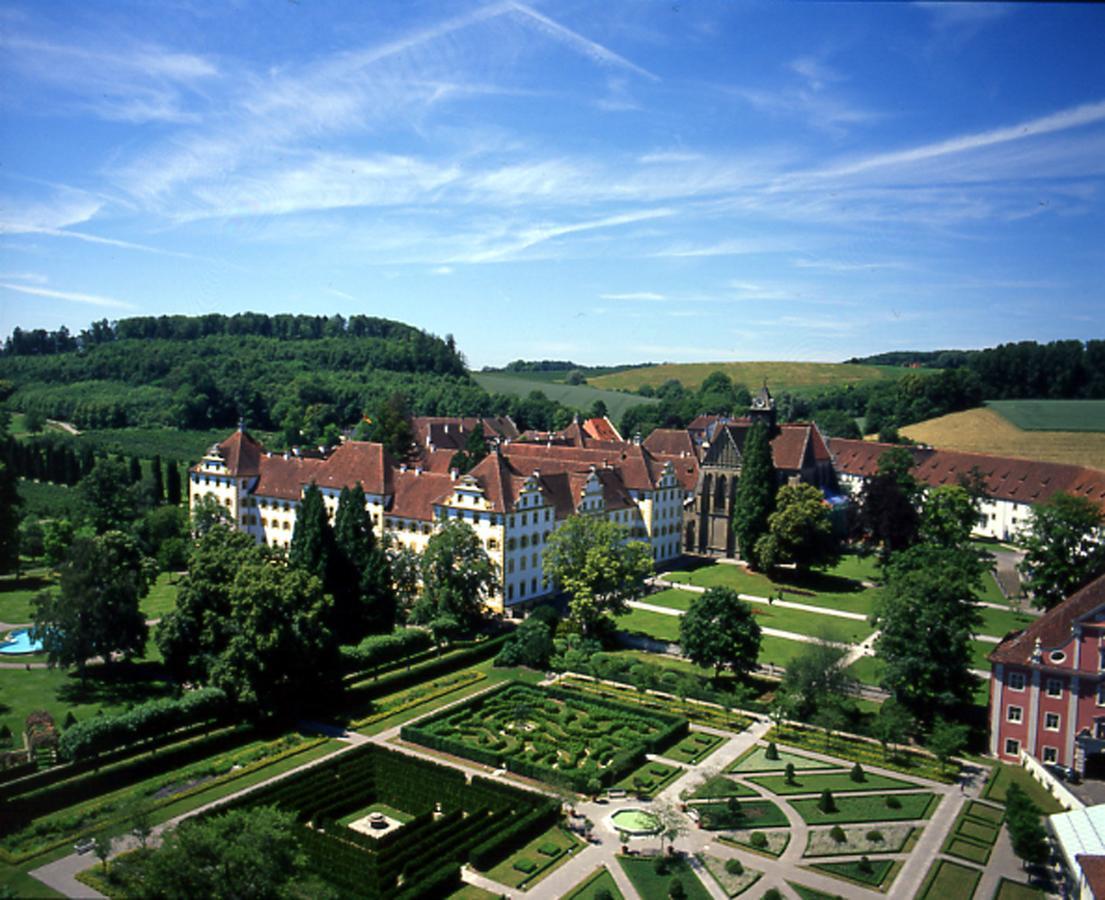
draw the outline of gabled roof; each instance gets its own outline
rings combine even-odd
[[[519,437],[519,432],[513,420],[509,416],[478,417],[418,416],[411,419],[414,442],[419,448],[427,448],[430,444],[439,449],[449,449],[458,450],[463,448],[469,434],[480,427],[486,439],[502,439],[511,440]]]
[[[907,447],[915,461],[912,473],[917,480],[931,487],[947,484],[955,484],[976,472],[981,476],[988,496],[994,499],[1033,504],[1046,501],[1060,491],[1086,497],[1105,512],[1105,471],[1063,464],[931,448]],[[838,471],[862,477],[871,477],[877,474],[879,458],[896,445],[850,439],[833,438],[828,442]]]
[[[595,440],[607,442],[623,442],[623,438],[607,416],[589,418],[583,421],[582,428],[586,435]]]
[[[270,455],[266,454],[260,458],[260,476],[253,492],[255,496],[285,500],[299,500],[303,486],[316,479],[319,471],[324,464],[324,460],[296,456]]]
[[[693,456],[697,457],[697,452],[694,442],[686,429],[658,429],[652,431],[643,441],[643,446],[652,454],[658,456],[670,456],[674,457]]]
[[[263,447],[247,432],[239,429],[226,439],[217,445],[230,475],[235,476],[253,476],[259,474],[259,465]]]
[[[395,468],[395,463],[381,444],[372,442],[347,441],[335,449],[316,472],[315,480],[319,486],[332,488],[353,487],[359,482],[366,493],[382,495],[391,492],[391,474]]]
[[[386,508],[386,513],[393,516],[430,522],[434,521],[434,505],[444,500],[455,489],[455,483],[449,475],[444,475],[414,468],[403,470],[396,470],[393,475],[393,495],[391,504]]]
[[[1105,574],[1090,583],[1050,610],[1025,629],[1005,638],[988,657],[993,662],[1017,665],[1029,665],[1038,639],[1042,651],[1059,648],[1070,641],[1074,624],[1091,615],[1100,608],[1105,608]]]

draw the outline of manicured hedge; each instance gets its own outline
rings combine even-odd
[[[217,720],[226,713],[228,706],[227,695],[219,688],[206,688],[187,692],[178,698],[164,698],[147,702],[118,715],[90,717],[67,728],[59,740],[58,753],[65,760],[77,761],[90,758],[106,751],[142,741],[160,737],[175,730],[197,723]]]
[[[387,634],[369,636],[356,645],[341,647],[341,654],[343,665],[346,671],[363,671],[373,669],[386,664],[399,661],[418,652],[433,647],[433,638],[429,631],[416,628],[403,628]]]
[[[556,824],[560,816],[560,804],[556,801],[548,801],[500,831],[491,833],[487,838],[469,851],[468,861],[473,867],[482,871],[486,871],[523,846],[539,834]]]
[[[38,771],[37,763],[30,761],[24,763],[13,765],[0,770],[0,783],[5,783],[19,779]]]

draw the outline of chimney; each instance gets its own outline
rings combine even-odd
[[[422,468],[420,465],[416,465],[414,471],[416,476],[418,476],[422,474]]]
[[[451,480],[455,481],[459,474],[459,469],[454,467],[449,469],[449,473]]]

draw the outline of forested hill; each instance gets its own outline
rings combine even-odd
[[[976,375],[985,399],[1105,399],[1105,340],[1088,340],[1063,340],[1042,344],[1032,341],[1004,344],[982,350],[898,351],[869,357],[849,359],[849,363],[884,365],[916,365],[924,368],[965,369]]]
[[[95,323],[75,337],[63,328],[56,332],[15,330],[0,353],[0,400],[9,393],[8,404],[17,410],[69,421],[81,428],[164,425],[186,428],[228,427],[244,417],[253,428],[315,434],[326,425],[346,426],[375,411],[395,393],[404,395],[415,413],[436,414],[490,412],[491,399],[469,376],[451,337],[444,340],[399,322],[369,317],[266,315],[249,313],[237,315],[143,317]]]

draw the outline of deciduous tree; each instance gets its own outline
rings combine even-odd
[[[497,584],[496,566],[489,558],[476,532],[462,519],[450,519],[443,522],[431,537],[421,557],[422,596],[416,605],[414,619],[419,622],[428,623],[442,615],[454,617],[466,630],[475,627],[484,614],[484,602]]]
[[[643,594],[646,578],[653,572],[652,555],[648,545],[638,541],[627,540],[627,529],[603,518],[573,515],[551,535],[547,543],[544,558],[544,573],[569,595],[569,614],[574,624],[585,634],[592,634],[603,620],[626,611],[626,602]]]
[[[755,668],[760,646],[761,631],[749,605],[740,599],[736,591],[723,587],[713,587],[694,599],[689,608],[679,621],[680,646],[684,654],[698,665],[712,667],[716,678],[725,667],[738,675],[745,674]]]
[[[757,555],[764,568],[771,568],[784,564],[793,564],[799,571],[818,566],[830,566],[839,561],[841,554],[840,544],[833,532],[830,508],[821,491],[813,485],[801,483],[781,487],[776,496],[776,509],[768,518],[769,532],[757,541]]]
[[[1026,577],[1025,587],[1032,593],[1034,606],[1044,609],[1052,608],[1105,571],[1105,542],[1095,540],[1094,533],[1103,524],[1102,512],[1088,499],[1058,492],[1048,502],[1036,505],[1031,509],[1028,532],[1023,541],[1026,553],[1020,569]]]
[[[790,715],[803,720],[810,720],[819,709],[843,698],[851,686],[852,680],[845,672],[842,664],[846,653],[845,649],[825,639],[821,639],[805,644],[787,665],[780,692]]]
[[[84,516],[100,533],[115,529],[126,529],[137,515],[137,505],[134,490],[126,466],[118,460],[105,458],[97,461],[90,473],[79,482],[78,491]]]
[[[877,548],[884,565],[894,552],[907,548],[915,542],[920,521],[917,506],[921,488],[910,473],[913,461],[909,451],[903,448],[893,448],[880,457],[878,474],[867,481],[861,492],[859,521],[867,543]]]
[[[157,566],[142,554],[136,541],[120,531],[110,531],[98,536],[77,538],[60,570],[59,588],[56,592],[44,591],[36,596],[33,635],[42,640],[50,665],[76,666],[83,677],[86,661],[97,656],[110,663],[113,652],[130,657],[140,655],[145,647],[147,628],[139,604],[148,591]]]

